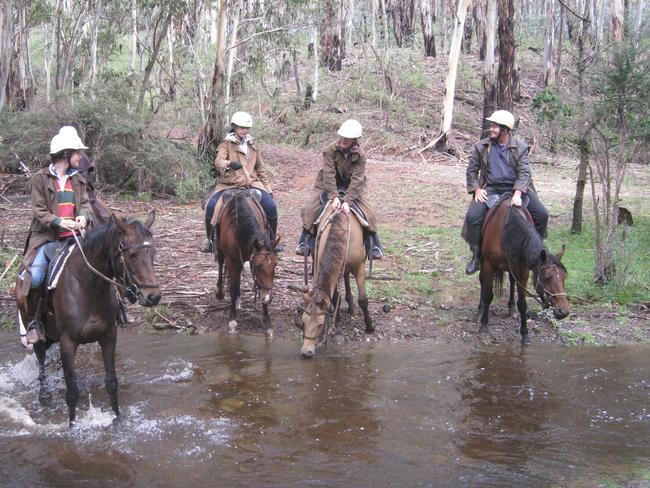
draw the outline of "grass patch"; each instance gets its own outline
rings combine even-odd
[[[614,303],[623,305],[650,301],[650,233],[650,218],[638,216],[634,226],[627,228],[625,240],[620,226],[617,238],[617,250],[615,254],[615,261],[618,274],[611,282],[602,286],[593,283],[595,262],[594,241],[594,228],[586,225],[581,234],[571,234],[568,227],[555,231],[547,241],[547,245],[552,252],[557,252],[562,244],[566,244],[566,251],[562,260],[569,272],[566,284],[568,294],[579,302],[581,298],[593,302]]]
[[[7,293],[10,293],[15,283],[19,265],[22,260],[19,252],[10,252],[9,250],[0,251],[0,275],[5,274],[0,282],[0,290]],[[7,266],[11,263],[11,268],[7,270]]]
[[[571,346],[584,345],[599,345],[599,342],[592,334],[559,329],[559,334],[567,344]]]

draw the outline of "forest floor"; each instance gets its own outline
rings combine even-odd
[[[473,317],[479,298],[478,274],[468,277],[463,273],[469,251],[459,235],[469,197],[465,190],[465,162],[448,155],[434,155],[427,162],[371,157],[367,167],[371,201],[380,215],[380,235],[386,251],[384,259],[374,263],[373,274],[381,279],[368,281],[369,309],[377,331],[367,336],[363,331],[363,318],[342,313],[343,329],[348,340],[363,341],[432,339],[447,342],[479,343],[484,342],[514,343],[519,341],[518,319],[507,317],[507,296],[496,297],[490,312],[491,337],[479,335],[477,322]],[[157,211],[154,232],[157,246],[156,271],[162,285],[163,299],[155,312],[134,305],[128,308],[133,320],[129,327],[145,330],[165,329],[187,333],[204,333],[227,330],[229,298],[220,303],[214,296],[217,271],[213,256],[199,252],[204,235],[200,202],[181,206],[168,199],[149,202],[128,202],[103,195],[115,212],[143,217],[152,207]],[[274,299],[270,308],[277,337],[300,339],[300,334],[293,324],[293,312],[302,300],[302,295],[286,287],[303,283],[303,260],[292,253],[300,231],[299,210],[311,191],[322,156],[314,152],[264,145],[262,150],[271,169],[274,193],[280,211],[279,232],[285,247],[277,269]],[[537,315],[530,323],[533,342],[607,344],[649,340],[650,302],[622,308],[575,297],[568,288],[573,312],[565,319],[557,322],[547,310]],[[567,223],[574,190],[573,177],[575,166],[571,161],[560,161],[536,166],[536,185],[550,211],[549,232]],[[10,197],[2,205],[0,226],[5,229],[4,244],[17,251],[22,246],[31,215],[26,197]],[[263,334],[261,303],[253,301],[251,276],[247,271],[243,278],[239,329],[241,333]],[[15,304],[8,290],[0,292],[0,313],[5,329],[13,323]],[[648,171],[640,167],[633,167],[627,193],[634,194],[636,186],[648,188]],[[528,307],[539,313],[539,306],[530,298]]]

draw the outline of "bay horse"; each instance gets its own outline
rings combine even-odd
[[[115,369],[115,355],[119,307],[114,285],[122,288],[132,303],[138,302],[145,307],[155,306],[160,301],[161,291],[154,272],[155,244],[150,230],[156,215],[151,211],[144,225],[135,219],[124,219],[113,215],[111,221],[91,231],[70,254],[58,280],[56,288],[43,297],[42,313],[40,317],[46,340],[33,344],[34,351],[39,363],[40,400],[44,405],[50,402],[50,394],[46,385],[45,362],[47,349],[54,343],[60,342],[60,351],[66,386],[66,402],[68,407],[70,427],[74,425],[79,392],[75,367],[75,357],[79,344],[98,342],[101,347],[105,371],[105,386],[109,394],[112,408],[117,418],[120,414],[117,391],[118,385]],[[26,322],[26,298],[16,293],[18,309],[18,319],[23,326]]]
[[[354,275],[358,290],[358,303],[363,312],[366,333],[375,332],[368,310],[368,300],[365,290],[365,267],[366,255],[363,236],[363,228],[353,213],[344,214],[341,209],[334,209],[330,206],[321,219],[316,239],[314,271],[315,283],[311,289],[303,295],[306,305],[304,309],[300,308],[296,311],[295,325],[303,330],[303,339],[301,354],[305,359],[313,356],[321,336],[327,337],[329,320],[335,320],[335,335],[341,336],[340,324],[336,321],[338,309],[339,298],[338,282],[343,274],[345,286],[345,297],[350,315],[354,315],[355,309],[350,283],[350,272]]]
[[[512,308],[514,296],[514,283],[517,289],[517,306],[520,318],[521,345],[526,345],[530,343],[527,326],[527,311],[526,294],[530,271],[533,271],[534,288],[544,304],[552,307],[555,318],[560,319],[564,318],[571,312],[564,285],[568,273],[561,261],[565,248],[555,255],[549,253],[534,226],[527,218],[523,209],[511,206],[510,198],[504,197],[484,225],[481,248],[480,281],[481,291],[478,312],[480,319],[479,333],[489,333],[488,324],[488,311],[494,295],[494,286],[500,292],[502,288],[504,273],[509,273],[511,288],[510,307]]]
[[[267,337],[273,338],[273,327],[268,308],[273,298],[273,284],[278,258],[275,248],[279,241],[279,237],[271,241],[269,235],[267,218],[261,206],[255,202],[249,190],[243,188],[237,190],[230,200],[224,204],[216,233],[214,249],[218,266],[218,275],[216,297],[219,301],[224,299],[223,283],[224,267],[229,279],[229,288],[231,303],[229,320],[229,331],[235,333],[238,325],[237,320],[241,289],[241,274],[245,262],[249,262],[254,285],[255,298],[259,292],[262,296],[263,318]]]

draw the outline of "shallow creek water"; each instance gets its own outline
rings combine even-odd
[[[498,346],[476,348],[417,342],[329,345],[310,361],[299,358],[299,343],[279,340],[269,343],[257,336],[207,335],[196,336],[142,335],[119,331],[117,361],[122,417],[115,423],[103,385],[101,354],[97,346],[81,346],[77,360],[81,396],[76,427],[68,429],[62,374],[55,351],[47,368],[54,399],[49,407],[39,405],[36,358],[24,355],[14,335],[0,334],[0,486],[290,486],[594,486],[611,479],[643,479],[650,471],[650,347],[638,346],[568,348],[538,344],[527,348]]]

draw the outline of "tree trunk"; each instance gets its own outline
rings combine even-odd
[[[136,63],[138,50],[138,38],[137,15],[137,0],[132,0],[131,13],[131,51],[130,68],[131,76],[134,76],[135,72]]]
[[[200,136],[198,145],[199,153],[202,157],[213,161],[216,155],[216,150],[222,138],[227,119],[225,111],[225,55],[227,20],[227,0],[219,0],[219,18],[216,48],[216,55],[211,87],[209,111],[206,123]]]
[[[372,8],[371,15],[371,43],[372,47],[377,48],[377,31],[376,24],[377,8],[377,4],[378,0],[370,0]]]
[[[554,48],[555,50],[555,0],[544,0],[544,15],[546,20],[545,24],[544,47],[544,83],[546,87],[555,85]]]
[[[576,185],[576,191],[573,205],[572,220],[571,233],[576,234],[581,233],[583,220],[583,212],[584,190],[586,183],[587,173],[587,169],[589,165],[589,156],[587,140],[582,136],[578,143],[580,152],[580,159],[578,171],[578,175]]]
[[[311,38],[314,48],[314,59],[313,84],[313,90],[312,99],[315,103],[318,99],[319,85],[319,71],[318,42],[318,26],[313,26],[311,34]]]
[[[232,20],[228,52],[228,56],[225,86],[225,105],[228,105],[230,101],[231,87],[232,75],[234,64],[234,60],[237,48],[234,47],[237,39],[237,34],[240,18],[243,14],[244,5],[243,4],[243,0],[238,0],[237,6],[233,15],[232,16]]]
[[[486,39],[486,4],[485,0],[478,0],[473,7],[473,18],[476,34],[478,49],[479,60],[483,61],[485,59]]]
[[[340,9],[336,9],[335,0],[326,0],[322,5],[324,12],[324,16],[321,25],[321,36],[320,40],[321,50],[321,65],[325,66],[332,71],[340,71],[342,67],[341,40],[340,36],[341,30]]]
[[[89,76],[91,98],[94,98],[94,91],[97,69],[97,49],[98,39],[99,21],[101,14],[101,2],[97,2],[95,6],[91,39],[91,61],[90,78]]]
[[[137,105],[137,111],[141,112],[144,106],[144,97],[146,92],[149,87],[149,79],[154,66],[158,58],[159,51],[172,19],[173,12],[169,11],[164,21],[157,38],[155,37],[157,29],[154,27],[153,34],[154,36],[152,50],[147,66],[145,68],[141,87],[139,93]],[[156,23],[156,27],[160,24],[160,20],[165,13],[161,10]]]
[[[388,47],[389,32],[388,29],[388,22],[386,4],[386,0],[381,0],[381,7],[383,26],[383,41],[384,47]]]
[[[513,78],[515,59],[514,24],[514,0],[499,0],[498,9],[498,28],[499,50],[499,63],[497,79],[497,108],[513,112]]]
[[[555,78],[558,79],[560,76],[562,68],[562,57],[563,43],[564,21],[564,17],[565,11],[564,6],[560,4],[560,10],[559,29],[558,42],[556,47],[557,55]]]
[[[471,52],[471,46],[472,34],[474,29],[473,22],[473,17],[467,17],[465,23],[463,35],[463,39],[461,45],[462,52],[468,54]]]
[[[441,0],[441,7],[442,27],[441,44],[441,48],[443,51],[447,48],[448,44],[449,25],[448,22],[449,12],[448,14],[449,9],[448,2],[453,0]]]
[[[622,42],[624,37],[625,23],[625,12],[623,0],[611,0],[611,41],[616,44]]]
[[[299,76],[298,63],[297,52],[295,48],[292,51],[292,58],[293,72],[296,85],[296,94],[299,99],[302,95],[302,90]]]
[[[486,120],[496,109],[497,64],[495,58],[495,50],[497,23],[497,0],[487,0],[487,5],[485,25],[485,35],[486,39],[485,46],[485,57],[483,67],[483,91],[484,95],[483,106],[483,114],[481,138],[486,137],[490,122]]]
[[[425,57],[436,57],[434,30],[435,16],[435,0],[420,0],[421,17],[421,21],[424,45]]]
[[[453,115],[453,108],[457,70],[467,11],[472,0],[458,0],[456,11],[454,18],[454,28],[449,53],[446,82],[445,83],[445,93],[443,105],[443,115],[440,133],[438,137],[431,143],[426,148],[435,146],[439,150],[445,150],[447,145],[448,137],[452,125]]]

